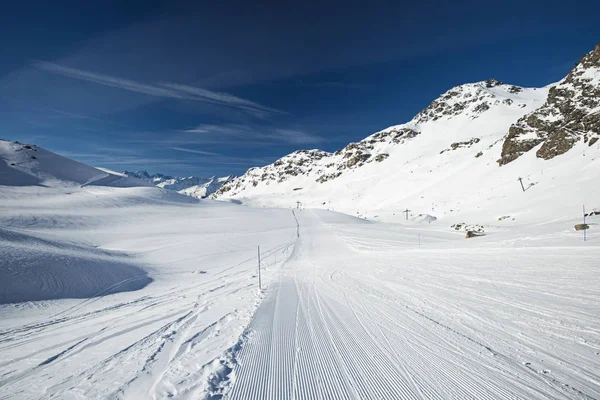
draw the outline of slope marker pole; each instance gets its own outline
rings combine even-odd
[[[523,186],[522,179],[524,178],[519,177],[518,180],[520,182],[522,189],[523,193],[525,191],[524,184]]]
[[[259,290],[262,290],[261,279],[261,265],[260,250],[260,246],[258,246],[258,276],[259,286]]]

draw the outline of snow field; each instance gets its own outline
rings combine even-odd
[[[235,383],[226,397],[232,399],[462,399],[466,398],[495,399],[517,398],[532,399],[599,398],[600,343],[598,339],[600,330],[600,290],[592,283],[600,277],[597,243],[585,248],[578,246],[550,249],[535,245],[517,249],[501,238],[484,238],[487,242],[483,249],[469,247],[476,239],[465,241],[462,235],[421,232],[427,244],[420,249],[403,234],[388,230],[385,224],[370,224],[318,211],[305,210],[297,214],[300,222],[300,236],[290,260],[282,267],[279,280],[268,293],[249,326],[234,369]],[[389,243],[397,239],[396,246],[382,245],[380,238],[386,234]],[[540,246],[548,239],[533,240]]]
[[[136,399],[206,396],[224,391],[229,360],[226,351],[236,345],[261,297],[257,287],[257,265],[256,246],[260,244],[263,254],[263,282],[268,285],[276,265],[284,262],[295,239],[295,222],[289,210],[254,210],[231,204],[206,201],[202,202],[155,188],[118,189],[88,186],[64,192],[64,188],[2,188],[0,225],[7,231],[30,235],[53,244],[42,257],[32,260],[28,268],[45,268],[47,256],[56,260],[46,269],[57,285],[50,289],[60,298],[49,301],[32,301],[0,305],[0,399],[62,398],[67,399],[121,398]],[[94,282],[79,259],[69,254],[73,246],[84,259],[93,258],[104,267],[94,252],[107,253],[112,258],[138,269],[154,281],[140,290],[83,299],[73,299],[87,278]],[[26,241],[16,241],[24,247],[15,247],[10,260],[2,259],[0,270],[23,268],[15,257],[28,251]],[[71,273],[63,276],[55,274],[58,266]],[[97,270],[101,277],[107,278],[101,270]]]

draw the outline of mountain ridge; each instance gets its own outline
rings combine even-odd
[[[205,198],[219,189],[222,184],[227,182],[233,178],[232,175],[221,177],[213,176],[209,178],[205,178],[194,176],[181,177],[165,175],[160,173],[150,174],[145,170],[133,172],[124,170],[123,174],[141,179],[161,188],[178,192],[178,193],[197,198]]]
[[[549,193],[573,202],[573,209],[587,198],[597,207],[600,203],[599,192],[590,186],[590,179],[599,176],[600,125],[596,125],[595,115],[600,97],[599,46],[581,59],[562,81],[539,88],[527,88],[503,83],[495,79],[459,85],[443,93],[408,122],[383,129],[332,153],[317,149],[295,151],[266,166],[250,168],[246,173],[223,185],[211,198],[232,199],[256,205],[294,207],[300,202],[308,207],[325,208],[354,215],[399,220],[400,210],[409,209],[420,215],[430,214],[458,222],[460,214],[466,205],[482,211],[481,221],[492,222],[509,212],[535,218],[535,207],[552,212],[546,199]],[[526,148],[520,148],[517,156],[510,156],[506,150],[515,139],[515,125],[554,106],[560,112],[556,127],[561,128],[561,122],[584,125],[588,130],[579,129],[576,135],[536,135],[537,141]],[[524,176],[527,180],[522,191],[517,180]],[[568,99],[565,107],[552,99]],[[587,173],[579,178],[573,179],[582,169]],[[562,136],[566,137],[568,146],[561,145]],[[501,162],[506,156],[513,158],[507,162]],[[547,193],[539,192],[545,184]],[[423,202],[430,202],[430,207],[424,206]]]

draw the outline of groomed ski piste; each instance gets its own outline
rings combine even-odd
[[[245,342],[236,357],[228,399],[534,399],[597,398],[600,394],[599,290],[581,279],[598,279],[598,247],[583,248],[563,234],[517,238],[506,235],[474,245],[457,236],[429,230],[369,223],[347,216],[319,210],[298,211],[299,233],[292,254],[280,270],[246,332]]]
[[[213,201],[197,201],[154,188],[114,188],[88,186],[76,188],[3,187],[1,192],[2,270],[12,270],[14,282],[34,279],[24,272],[52,260],[70,264],[71,275],[42,277],[37,283],[48,299],[0,305],[0,399],[98,399],[103,398],[148,399],[176,398],[187,399],[468,399],[600,399],[600,275],[598,237],[591,229],[587,241],[565,225],[579,221],[563,220],[499,232],[471,240],[440,225],[416,223],[396,224],[377,223],[323,210],[267,209]],[[86,284],[86,262],[106,260],[138,269],[137,273],[93,296],[76,299],[75,287]],[[256,246],[261,245],[263,290],[258,290]],[[144,281],[143,288],[126,286],[136,277]],[[100,278],[107,274],[91,265]],[[10,293],[3,278],[2,293]]]

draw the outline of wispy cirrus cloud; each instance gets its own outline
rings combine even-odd
[[[264,118],[272,114],[288,114],[287,112],[270,107],[223,92],[216,92],[194,86],[167,82],[151,84],[89,71],[83,70],[45,61],[37,61],[32,64],[40,70],[70,78],[89,82],[97,84],[152,96],[166,98],[202,102],[240,109],[260,118]]]
[[[203,124],[182,131],[186,133],[201,134],[206,136],[212,141],[220,139],[223,143],[231,141],[233,137],[241,139],[252,140],[263,143],[266,142],[274,143],[295,144],[299,145],[306,144],[320,143],[324,141],[321,137],[309,133],[304,131],[292,129],[255,127],[237,124],[214,125],[212,124]]]
[[[211,156],[222,156],[221,154],[199,150],[190,149],[179,147],[171,147],[172,150],[197,154]]]
[[[221,134],[231,136],[237,136],[246,133],[250,132],[251,130],[248,126],[237,124],[216,125],[212,124],[202,124],[195,127],[188,129],[182,131],[186,133],[211,134]]]

